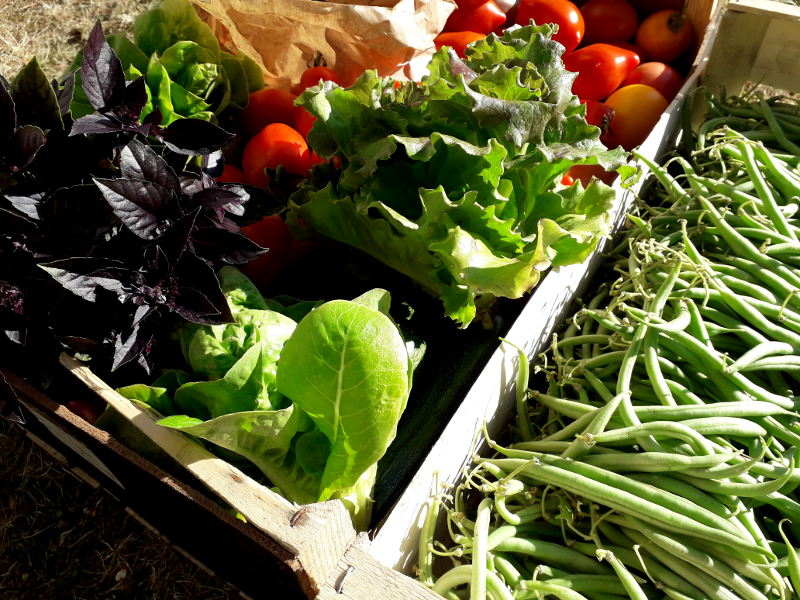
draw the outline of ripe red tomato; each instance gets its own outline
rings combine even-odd
[[[276,169],[280,164],[289,173],[297,175],[306,175],[311,166],[311,159],[309,149],[303,137],[295,130],[289,126],[282,123],[272,123],[263,128],[260,132],[249,141],[244,150],[242,163],[244,172],[250,184],[266,187],[268,181],[263,169],[268,168]]]
[[[611,45],[630,51],[636,54],[638,58],[640,64],[646,60],[646,55],[642,49],[634,44],[629,42],[621,41],[617,41],[615,42],[610,42],[610,46]]]
[[[296,96],[285,91],[273,88],[266,88],[250,94],[248,105],[239,115],[241,129],[247,137],[252,137],[268,124],[277,123],[292,124],[294,120],[295,109],[294,100]]]
[[[630,0],[631,3],[638,12],[640,16],[646,16],[654,13],[658,11],[667,9],[677,11],[682,10],[686,0]]]
[[[457,55],[463,58],[466,57],[464,53],[467,46],[472,43],[486,37],[486,34],[470,31],[463,31],[459,32],[450,32],[440,33],[434,40],[435,46],[438,51],[444,46],[448,46],[453,48]]]
[[[262,290],[269,287],[283,272],[288,259],[289,249],[293,239],[283,219],[277,215],[271,215],[253,224],[242,228],[242,233],[247,237],[261,246],[270,249],[267,253],[246,264],[241,266],[241,270]]]
[[[594,100],[582,100],[581,102],[586,105],[586,121],[591,125],[604,129],[607,127],[613,117],[613,112],[607,105],[602,102]]]
[[[692,42],[694,34],[692,25],[682,12],[668,10],[663,10],[652,14],[642,22],[636,34],[636,44],[644,50],[648,57],[656,61],[667,62],[674,60],[687,51]]]
[[[622,85],[642,84],[651,86],[660,92],[668,102],[672,101],[682,86],[684,81],[680,73],[672,67],[661,62],[647,62],[634,69]]]
[[[609,44],[599,43],[581,48],[563,58],[566,70],[578,72],[571,91],[583,100],[603,100],[616,90],[629,74],[639,63],[639,57],[633,52]]]
[[[302,106],[297,106],[295,109],[294,129],[297,131],[306,139],[308,138],[308,134],[317,118]]]
[[[591,181],[592,177],[596,178],[610,186],[618,175],[616,172],[608,172],[600,165],[576,165],[570,168],[565,177],[569,177],[576,181],[580,181],[584,187],[587,187]]]
[[[667,107],[668,103],[661,93],[649,86],[640,84],[634,84],[625,86],[616,91],[606,100],[606,104],[614,110],[614,116],[609,129],[607,146],[612,147],[620,144],[625,150],[630,150],[639,145],[644,141]]]
[[[216,178],[216,181],[220,183],[247,183],[247,179],[243,171],[239,168],[233,165],[225,164],[221,175]]]
[[[489,0],[482,3],[467,6],[459,5],[455,11],[450,15],[444,27],[443,31],[447,32],[470,31],[487,34],[492,32],[505,23],[506,19],[506,15],[493,0]]]
[[[319,65],[310,67],[303,72],[300,78],[298,93],[300,93],[309,87],[313,87],[319,84],[320,80],[331,81],[340,85],[341,85],[341,81],[335,71],[326,66]]]
[[[590,0],[580,8],[584,20],[586,29],[583,43],[588,44],[602,42],[613,42],[629,40],[635,34],[638,24],[638,18],[635,8],[626,0]]]
[[[584,36],[585,26],[580,10],[570,0],[520,0],[517,10],[516,23],[522,25],[529,25],[531,19],[538,25],[546,23],[554,23],[558,25],[558,32],[552,37],[566,48],[565,54],[570,52],[576,48]]]

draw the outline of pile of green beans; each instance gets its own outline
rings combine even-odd
[[[771,99],[750,103],[709,98],[710,117],[691,137],[692,151],[659,166],[644,158],[656,180],[647,203],[641,202],[623,241],[610,254],[607,273],[617,273],[569,321],[547,352],[532,364],[537,389],[527,390],[527,369],[522,369],[513,444],[496,446],[494,458],[477,458],[459,488],[433,500],[424,522],[420,545],[419,580],[449,600],[503,600],[554,597],[564,600],[604,600],[670,598],[681,600],[787,600],[800,594],[800,561],[793,547],[800,539],[800,464],[796,464],[800,433],[800,149],[787,146],[800,130],[800,114]],[[436,523],[443,511],[450,541],[435,538]],[[435,577],[448,561],[451,569]],[[796,121],[797,131],[783,129]]]

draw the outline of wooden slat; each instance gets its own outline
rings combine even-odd
[[[800,20],[800,6],[795,6],[790,4],[769,0],[729,0],[728,5],[728,11],[745,12],[753,14],[760,14],[774,19],[792,21],[796,21]]]
[[[128,420],[175,460],[196,476],[200,482],[243,515],[250,523],[268,535],[296,557],[307,577],[312,595],[317,593],[356,536],[348,513],[341,501],[334,501],[314,504],[306,507],[301,517],[292,525],[292,518],[300,508],[257,482],[232,465],[216,457],[186,435],[174,430],[157,425],[152,416],[108,386],[87,367],[66,354],[61,354],[61,363],[73,374]]]

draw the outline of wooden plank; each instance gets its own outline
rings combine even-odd
[[[238,511],[253,525],[265,533],[296,557],[307,577],[312,595],[317,593],[356,535],[347,511],[340,501],[332,501],[306,506],[300,519],[292,520],[299,507],[263,486],[232,465],[218,458],[184,434],[158,425],[151,415],[113,390],[87,367],[66,354],[62,354],[60,361],[68,370],[126,418],[175,460],[189,471],[209,489]]]
[[[729,0],[728,5],[728,10],[732,12],[743,12],[762,15],[774,19],[792,21],[797,22],[800,18],[800,6],[796,6],[771,0]]]

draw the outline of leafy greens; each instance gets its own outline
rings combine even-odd
[[[370,512],[370,493],[375,482],[376,464],[393,439],[410,390],[413,367],[406,343],[388,314],[390,294],[376,288],[352,301],[335,300],[319,304],[297,322],[286,316],[284,307],[264,300],[250,281],[235,268],[225,266],[219,273],[234,320],[231,324],[206,326],[184,325],[178,333],[185,358],[194,375],[167,373],[150,386],[139,384],[119,389],[120,394],[146,404],[165,416],[159,423],[189,433],[251,460],[288,499],[301,504],[340,498],[347,504],[359,529],[368,527]]]
[[[565,70],[560,57],[564,47],[551,39],[550,25],[508,29],[501,38],[493,34],[469,47],[465,61],[444,49],[435,54],[421,85],[409,81],[398,86],[368,70],[347,90],[329,82],[305,92],[298,101],[317,118],[308,140],[318,155],[342,157],[342,171],[322,167],[292,196],[288,221],[298,230],[308,229],[366,252],[414,280],[443,301],[446,314],[466,327],[476,315],[476,297],[519,297],[536,285],[544,269],[583,261],[611,228],[609,212],[615,196],[613,190],[595,179],[588,187],[559,185],[562,175],[575,164],[598,164],[628,176],[623,149],[607,150],[599,141],[600,130],[585,123],[585,109],[570,91],[575,74]]]

